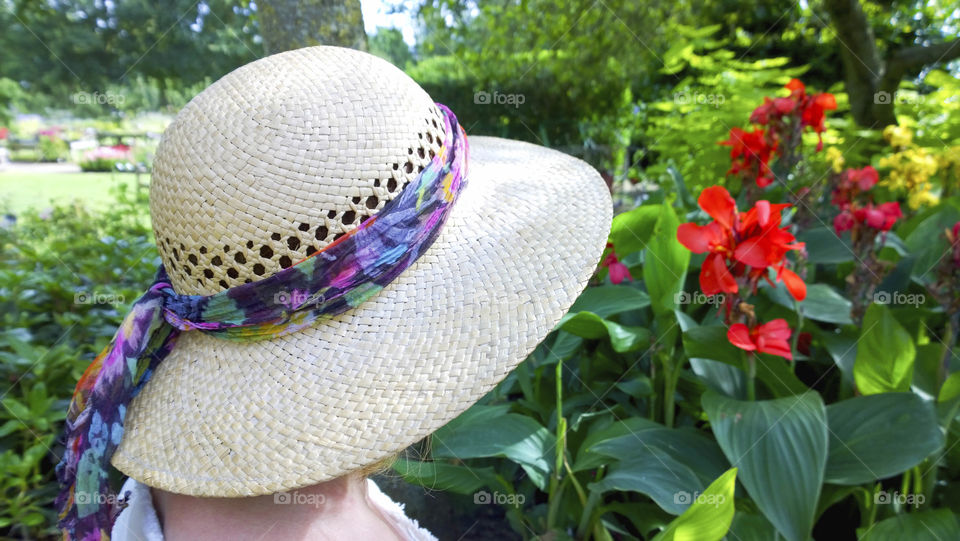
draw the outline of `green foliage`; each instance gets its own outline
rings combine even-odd
[[[907,331],[900,325],[886,306],[879,304],[872,304],[868,307],[863,323],[863,331],[859,340],[853,372],[858,388],[865,394],[871,394],[892,391],[906,391],[910,388],[916,351],[913,341]]]
[[[653,229],[652,237],[645,252],[647,256],[643,268],[644,281],[651,298],[651,306],[655,315],[660,316],[673,313],[677,306],[677,297],[682,290],[691,253],[678,242],[676,233],[679,221],[672,206],[662,204],[656,224]]]
[[[566,539],[804,539],[834,536],[892,539],[907,537],[957,538],[960,388],[955,357],[958,327],[945,231],[960,219],[960,202],[946,190],[955,181],[944,169],[933,179],[945,190],[940,205],[909,214],[882,238],[871,267],[879,282],[860,291],[856,271],[867,265],[853,237],[834,234],[830,206],[831,166],[824,153],[808,155],[794,170],[777,172],[784,182],[761,193],[770,202],[797,201],[784,220],[807,248],[793,263],[808,285],[806,299],[796,303],[781,284],[761,284],[748,305],[760,322],[783,317],[791,328],[791,361],[765,354],[749,355],[729,342],[722,312],[710,301],[697,300],[700,254],[692,255],[675,240],[679,222],[704,222],[695,200],[705,186],[726,184],[744,207],[748,188],[726,175],[730,150],[717,144],[767,96],[784,96],[783,83],[801,74],[812,89],[835,92],[839,105],[823,141],[841,152],[849,168],[875,164],[891,149],[878,132],[861,130],[844,116],[850,101],[842,92],[837,39],[822,19],[823,4],[760,0],[747,9],[732,0],[653,2],[608,1],[475,3],[427,0],[417,9],[422,37],[413,55],[396,30],[381,30],[369,40],[372,51],[406,70],[434,99],[451,106],[469,132],[529,140],[583,156],[612,177],[618,209],[609,239],[634,279],[614,285],[602,268],[557,327],[499,387],[428,440],[426,457],[403,457],[393,467],[408,481],[459,495],[466,504],[500,504],[518,534]],[[102,214],[63,204],[47,214],[22,213],[16,226],[0,230],[0,376],[12,386],[0,401],[0,464],[8,474],[1,482],[0,537],[39,538],[52,535],[53,468],[60,451],[56,442],[69,396],[80,372],[110,338],[126,307],[149,281],[158,262],[145,217],[145,202],[122,197]],[[139,0],[115,4],[82,0],[64,4],[16,2],[0,13],[0,124],[15,110],[66,109],[101,118],[93,127],[122,132],[143,121],[127,114],[144,109],[174,111],[221,74],[260,55],[256,8],[220,2],[157,4]],[[934,68],[903,84],[897,112],[920,146],[940,151],[960,144],[960,84],[952,71]],[[897,46],[940,40],[957,20],[942,3],[862,3],[880,42]],[[880,305],[868,296],[876,291],[926,295],[924,303]],[[916,508],[882,502],[881,492],[924,499]],[[64,148],[46,140],[39,152],[58,160]],[[14,135],[31,139],[42,126],[13,126]],[[877,203],[898,196],[881,188]],[[803,148],[811,152],[816,138],[808,134]],[[49,50],[36,44],[36,28]],[[68,135],[81,128],[64,122]]]
[[[827,407],[828,425],[830,429],[830,452],[827,464],[826,481],[833,484],[858,485],[900,474],[941,449],[944,441],[933,406],[914,393],[884,393],[848,399]],[[897,441],[897,446],[888,444]]]
[[[946,539],[955,539],[960,537],[960,526],[955,515],[948,510],[942,509],[933,511],[900,515],[890,518],[878,523],[871,528],[864,528],[858,529],[859,538],[868,541],[893,541],[905,539],[920,541],[936,541]]]
[[[261,56],[251,9],[218,0],[197,4],[187,0],[159,3],[143,0],[128,0],[115,5],[91,0],[70,0],[54,4],[14,1],[0,10],[0,63],[5,77],[25,83],[24,105],[35,112],[44,108],[68,109],[77,104],[78,96],[104,95],[134,99],[134,91],[145,82],[157,89],[185,88],[207,79],[214,80],[243,64]],[[126,89],[115,93],[118,86]]]
[[[69,150],[69,146],[64,140],[57,136],[41,135],[38,141],[38,150],[41,161],[54,162],[65,158]]]
[[[725,536],[734,516],[734,492],[737,469],[733,467],[712,483],[706,489],[682,515],[670,523],[666,529],[655,537],[654,541],[678,541],[683,540],[718,541]]]
[[[809,537],[815,517],[815,512],[827,462],[828,436],[825,407],[819,394],[811,392],[799,396],[759,402],[744,402],[731,399],[711,392],[703,396],[703,407],[710,419],[714,434],[728,459],[739,468],[739,478],[759,508],[783,536],[790,541],[804,541]],[[789,468],[770,468],[771,464],[789,465]]]
[[[379,27],[374,35],[370,36],[368,41],[370,53],[381,57],[389,61],[396,66],[402,69],[404,69],[415,60],[409,47],[404,41],[401,31],[395,28],[387,28]]]
[[[5,471],[0,488],[5,505],[0,506],[0,531],[13,538],[34,538],[52,536],[55,519],[51,504],[57,490],[53,469],[61,453],[56,440],[61,431],[68,400],[82,371],[112,336],[128,306],[151,278],[159,261],[146,220],[145,200],[136,201],[125,192],[119,192],[116,202],[107,212],[92,214],[79,205],[57,206],[48,215],[30,211],[20,214],[16,226],[0,230],[0,310],[3,314],[0,335],[0,378],[7,383],[0,413],[0,463]]]
[[[84,158],[80,160],[79,165],[84,172],[111,172],[116,170],[117,165],[122,160],[99,156],[96,157]]]
[[[11,105],[17,103],[23,94],[19,84],[15,81],[9,78],[0,76],[0,127],[9,123],[11,119],[10,110]]]
[[[698,193],[706,186],[723,183],[723,172],[729,167],[728,148],[719,145],[731,128],[743,126],[748,115],[766,96],[775,92],[792,77],[798,77],[807,70],[802,67],[791,67],[788,57],[770,58],[748,61],[728,48],[728,42],[715,39],[716,26],[695,29],[679,25],[675,30],[686,39],[675,40],[675,45],[664,54],[664,72],[673,76],[672,90],[644,107],[645,114],[638,132],[643,134],[643,146],[632,163],[649,163],[646,167],[639,166],[636,175],[652,180],[668,191],[673,191],[674,176],[678,174],[693,193]]]
[[[611,124],[613,131],[636,133],[653,141],[639,154],[640,174],[661,188],[640,205],[614,216],[607,254],[629,268],[632,279],[615,285],[603,267],[547,340],[482,403],[537,420],[539,429],[556,433],[556,460],[546,485],[523,474],[523,460],[421,461],[422,466],[480,467],[486,490],[507,490],[526,499],[506,512],[520,534],[633,539],[678,538],[688,513],[709,509],[689,503],[732,465],[743,489],[732,515],[703,521],[718,527],[703,538],[760,539],[784,538],[798,541],[830,535],[885,537],[915,526],[911,517],[926,514],[948,539],[957,519],[948,505],[955,496],[960,457],[942,451],[960,439],[954,420],[960,412],[960,386],[951,357],[960,331],[951,248],[944,232],[960,219],[956,197],[945,198],[939,206],[908,215],[868,243],[834,231],[830,189],[838,182],[825,155],[814,153],[815,138],[799,147],[809,155],[790,170],[777,171],[781,183],[763,191],[729,182],[741,211],[758,199],[796,202],[796,209],[785,213],[781,224],[797,234],[806,250],[790,263],[806,284],[805,299],[796,301],[771,269],[755,290],[742,292],[736,307],[716,306],[717,297],[702,295],[696,274],[704,256],[690,253],[676,241],[679,221],[705,222],[694,201],[703,186],[720,183],[730,160],[716,143],[733,126],[741,126],[759,101],[800,70],[781,60],[747,62],[730,55],[716,28],[683,29],[684,38],[665,55],[667,69],[683,76],[687,90],[697,81],[711,89],[726,88],[735,96],[720,109],[716,102],[639,104],[639,119]],[[750,323],[783,319],[791,329],[789,347],[792,359],[746,352],[731,343],[723,311],[738,310]],[[861,132],[838,120],[823,134],[826,145],[842,145],[848,166],[872,163],[887,149],[877,132]],[[614,178],[614,190],[633,190],[632,183]],[[838,527],[836,516],[860,517]],[[436,484],[455,473],[436,471]],[[875,202],[893,199],[880,188]]]

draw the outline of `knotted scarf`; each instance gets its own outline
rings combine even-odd
[[[229,340],[255,341],[295,332],[325,317],[332,317],[360,304],[377,293],[413,263],[434,241],[466,180],[467,140],[452,111],[437,103],[444,116],[445,142],[428,166],[377,214],[368,218],[353,231],[296,264],[259,281],[238,285],[209,296],[176,294],[162,264],[151,287],[132,306],[109,345],[94,360],[79,381],[67,413],[65,451],[56,471],[61,489],[56,501],[64,538],[74,540],[108,540],[114,520],[124,504],[108,485],[109,462],[122,437],[125,413],[131,400],[148,380],[159,363],[171,352],[180,333],[194,329]]]

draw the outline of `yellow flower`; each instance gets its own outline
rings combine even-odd
[[[830,147],[826,149],[825,156],[828,163],[829,162],[834,173],[838,173],[842,172],[845,162],[844,156],[840,150],[835,147]]]
[[[939,197],[934,190],[934,186],[929,179],[938,172],[938,162],[937,157],[931,154],[927,149],[919,147],[912,147],[901,151],[879,160],[878,164],[883,168],[889,168],[889,172],[881,183],[895,191],[907,192],[909,207],[914,209],[939,202]]]
[[[940,154],[937,158],[938,165],[938,169],[943,172],[943,181],[945,185],[948,183],[956,185],[960,179],[960,144],[947,149]]]
[[[894,147],[906,147],[911,145],[913,134],[909,129],[903,126],[893,125],[888,125],[883,131],[884,138]]]
[[[913,210],[924,206],[932,206],[938,204],[940,200],[939,195],[933,193],[933,185],[929,183],[925,183],[911,191],[908,197],[908,204]]]

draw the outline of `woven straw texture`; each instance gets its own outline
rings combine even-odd
[[[236,343],[193,332],[185,333],[131,405],[122,442],[112,461],[125,474],[160,489],[198,496],[241,497],[290,490],[328,480],[379,461],[435,431],[490,390],[544,338],[579,295],[600,259],[612,219],[609,193],[598,173],[582,161],[539,146],[489,137],[470,137],[468,181],[434,244],[396,280],[358,308],[304,330],[264,342]],[[271,56],[234,71],[191,100],[167,131],[158,150],[151,188],[151,211],[160,251],[177,292],[206,294],[272,274],[329,243],[378,209],[417,174],[443,139],[437,110],[427,94],[402,72],[376,57],[343,48],[315,47]]]

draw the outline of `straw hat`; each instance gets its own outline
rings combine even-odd
[[[533,144],[488,137],[471,137],[467,182],[434,244],[392,283],[361,306],[301,331],[263,342],[231,342],[197,332],[184,333],[129,408],[123,440],[111,463],[130,477],[163,490],[198,496],[240,497],[290,490],[334,478],[384,459],[438,429],[489,391],[547,335],[583,289],[599,261],[611,224],[611,199],[597,171],[578,159]],[[402,71],[367,53],[332,47],[312,47],[270,56],[235,70],[192,99],[167,130],[157,152],[151,187],[151,213],[159,251],[178,294],[207,294],[274,274],[328,244],[378,210],[418,174],[445,140],[440,112],[428,95]]]

